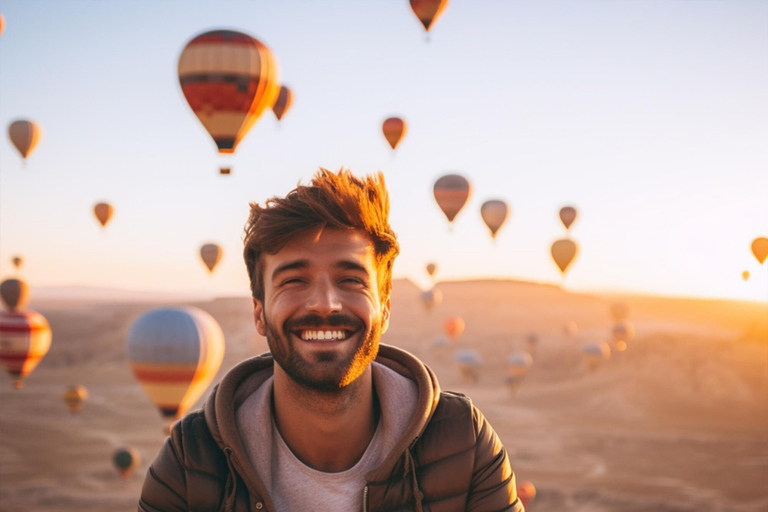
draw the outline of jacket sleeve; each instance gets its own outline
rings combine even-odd
[[[174,426],[171,436],[166,439],[159,453],[149,468],[144,482],[138,506],[138,512],[187,512],[188,508],[186,499],[187,493],[187,486],[185,470],[182,463],[183,459],[181,436],[181,420]]]
[[[523,504],[517,499],[515,477],[512,471],[506,450],[491,426],[482,414],[476,407],[472,406],[476,435],[475,454],[472,481],[466,508],[467,511],[484,512],[497,511],[524,512]]]

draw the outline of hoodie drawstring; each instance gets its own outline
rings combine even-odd
[[[224,450],[226,460],[229,472],[225,484],[225,490],[224,499],[222,500],[222,504],[219,510],[221,512],[233,511],[233,508],[236,497],[237,487],[237,479],[231,459],[231,455],[232,451],[230,447],[226,447]]]
[[[423,506],[422,502],[423,498],[423,494],[420,489],[418,483],[414,458],[410,447],[408,447],[405,454],[405,467],[403,476],[406,477],[410,471],[412,477],[411,481],[412,489],[414,495],[416,512],[423,512]]]

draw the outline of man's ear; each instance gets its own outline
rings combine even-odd
[[[391,298],[388,298],[383,306],[382,313],[382,329],[381,334],[383,335],[388,329],[391,311]]]
[[[253,308],[255,325],[257,330],[260,335],[265,336],[267,332],[266,323],[264,315],[263,303],[254,297],[253,299],[254,310]]]

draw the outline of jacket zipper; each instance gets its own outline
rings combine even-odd
[[[368,492],[368,488],[367,484],[364,488],[363,497],[363,512],[367,512],[367,504]]]

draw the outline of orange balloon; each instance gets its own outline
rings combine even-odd
[[[279,122],[282,118],[292,105],[293,99],[293,94],[291,89],[283,85],[280,89],[278,96],[272,108],[273,111]]]
[[[0,362],[14,379],[14,386],[17,390],[23,387],[23,378],[30,374],[49,350],[52,336],[50,327],[46,319],[39,313],[32,311],[22,312],[0,312]]]
[[[35,122],[27,120],[16,120],[9,125],[9,138],[21,155],[24,160],[32,153],[38,143],[41,136],[41,130]]]
[[[562,274],[564,275],[577,254],[578,250],[577,244],[569,239],[561,239],[553,243],[551,249],[551,254],[553,259],[559,268]]]
[[[569,230],[571,225],[575,220],[577,216],[577,212],[575,208],[571,206],[567,206],[560,209],[559,216],[561,221],[566,229]]]
[[[754,240],[751,245],[752,252],[760,264],[763,264],[768,256],[768,238],[760,237]]]
[[[383,134],[394,151],[406,132],[407,126],[404,120],[398,117],[392,117],[385,120],[382,127]]]
[[[533,500],[536,496],[536,490],[534,486],[531,482],[527,481],[523,481],[517,485],[517,494],[524,507],[527,507]]]
[[[4,18],[1,13],[0,16],[0,34],[2,34],[4,27]]]
[[[750,276],[750,272],[748,271],[743,271],[742,274],[742,278],[745,282],[746,281],[748,280]]]
[[[110,204],[104,202],[100,202],[94,206],[94,214],[97,219],[103,228],[105,227],[112,217],[114,209]]]
[[[274,106],[280,91],[277,60],[267,46],[249,35],[231,30],[214,30],[195,36],[184,48],[178,61],[178,76],[182,91],[191,108],[215,142],[220,153],[234,153],[237,146],[266,108]]]
[[[435,276],[434,275],[437,269],[437,265],[434,263],[428,263],[426,267],[426,269],[427,273],[431,276]]]
[[[445,322],[444,326],[444,330],[446,334],[452,341],[456,341],[463,333],[465,329],[465,323],[461,317],[456,316],[450,318]]]
[[[430,30],[433,24],[442,13],[448,3],[448,0],[410,0],[410,4],[413,11],[416,16],[423,25],[427,32]]]
[[[72,386],[68,386],[62,397],[65,404],[71,413],[76,413],[81,409],[84,402],[88,396],[88,391],[83,385],[73,385]]]

